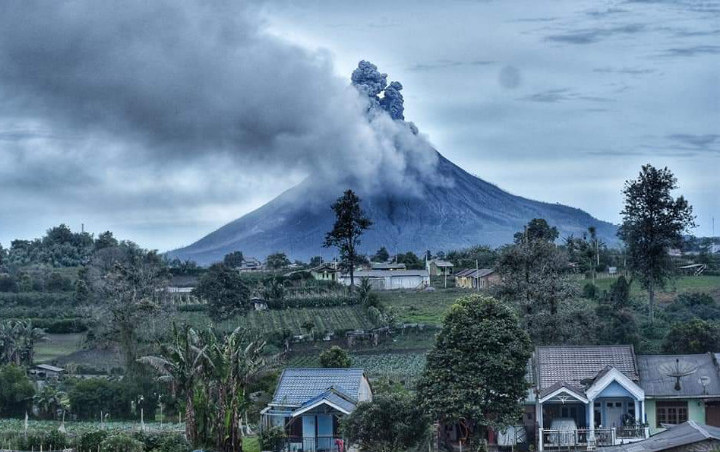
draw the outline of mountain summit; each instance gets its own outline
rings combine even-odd
[[[345,152],[343,160],[332,160],[333,154],[327,154],[330,165],[256,210],[222,227],[189,246],[169,252],[168,256],[192,260],[204,265],[220,260],[231,251],[240,250],[247,256],[263,257],[278,251],[286,252],[292,259],[308,259],[313,256],[333,257],[335,250],[322,248],[325,233],[331,229],[334,219],[330,206],[345,189],[352,188],[361,196],[363,208],[375,224],[362,238],[361,250],[369,254],[384,245],[391,253],[411,251],[445,251],[475,245],[497,246],[511,242],[514,234],[534,218],[544,218],[552,226],[557,227],[562,236],[583,234],[591,225],[595,227],[600,238],[608,242],[615,242],[615,226],[594,218],[584,211],[566,206],[535,201],[510,194],[468,173],[438,153],[419,132],[413,123],[405,121],[401,83],[394,81],[387,84],[387,75],[380,73],[372,63],[361,61],[351,78],[358,100],[357,105],[364,118],[358,129],[358,139],[370,144],[362,147],[366,154],[357,151]]]

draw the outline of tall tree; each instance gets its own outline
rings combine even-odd
[[[241,266],[243,262],[244,258],[242,251],[234,251],[225,255],[223,259],[223,263],[227,266],[231,268],[236,268]]]
[[[285,253],[281,252],[271,254],[266,257],[266,264],[268,268],[274,270],[278,270],[286,267],[290,265],[290,261]]]
[[[388,250],[383,246],[371,257],[371,261],[376,262],[386,262],[389,260],[390,256]]]
[[[483,440],[488,427],[499,428],[515,423],[522,410],[520,402],[525,397],[528,386],[525,380],[526,365],[532,351],[532,346],[529,336],[520,325],[514,310],[511,306],[493,298],[477,295],[472,295],[458,299],[444,319],[442,331],[437,335],[435,347],[428,354],[425,368],[417,386],[417,393],[422,395],[419,402],[434,418],[445,424],[457,423],[461,426],[466,440],[471,433],[477,439]]]
[[[627,249],[629,270],[648,292],[650,322],[654,320],[655,291],[658,287],[663,287],[673,272],[672,262],[668,253],[670,248],[682,246],[682,233],[695,226],[692,208],[684,197],[673,198],[671,192],[677,188],[677,180],[668,168],[658,169],[648,164],[643,166],[638,178],[630,181],[626,181],[623,193],[625,197],[625,205],[622,212],[623,222],[618,231],[618,236],[625,242]]]
[[[320,353],[319,357],[322,368],[349,368],[352,364],[352,360],[346,351],[338,346],[332,346],[332,347]]]
[[[215,321],[220,321],[248,311],[250,304],[250,290],[238,272],[227,265],[218,263],[211,266],[205,274],[201,277],[198,286],[192,291],[196,296],[208,303],[208,315]]]
[[[362,209],[360,204],[361,200],[352,190],[346,190],[343,195],[331,207],[336,216],[336,220],[333,229],[326,234],[323,247],[335,247],[339,250],[343,267],[349,271],[350,277],[350,291],[353,292],[354,282],[354,268],[358,258],[358,247],[360,243],[360,238],[364,231],[371,227],[373,223],[365,214]]]

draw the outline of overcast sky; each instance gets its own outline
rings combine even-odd
[[[697,235],[710,235],[713,215],[720,227],[720,1],[581,1],[363,1],[314,0],[258,2],[249,7],[205,2],[84,1],[46,2],[10,0],[0,5],[0,216],[0,243],[7,246],[13,238],[34,238],[59,222],[98,233],[108,229],[143,246],[165,250],[185,245],[267,201],[298,182],[314,168],[335,166],[374,168],[370,158],[356,158],[376,143],[356,121],[355,99],[343,89],[359,60],[367,59],[404,85],[405,115],[440,152],[470,172],[519,196],[577,206],[604,220],[618,223],[623,181],[635,177],[643,163],[671,167],[698,217]]]

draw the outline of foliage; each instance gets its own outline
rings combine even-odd
[[[409,251],[409,252],[397,254],[395,258],[396,262],[405,264],[407,269],[424,269],[425,265],[423,261],[413,252]]]
[[[629,269],[647,291],[649,299],[649,315],[651,322],[654,317],[655,292],[657,287],[664,287],[667,280],[673,273],[673,266],[668,252],[670,248],[682,246],[682,233],[688,229],[695,226],[692,208],[684,197],[673,198],[671,191],[677,188],[677,180],[668,168],[657,169],[648,164],[643,166],[638,179],[626,182],[623,192],[625,199],[625,205],[622,212],[623,222],[618,231],[618,236],[626,243]]]
[[[460,423],[467,435],[473,424],[479,427],[475,433],[480,433],[487,427],[498,428],[515,423],[521,412],[520,402],[526,395],[527,385],[525,378],[526,366],[532,351],[532,344],[526,332],[521,328],[517,316],[511,306],[492,298],[479,295],[472,295],[459,299],[451,308],[444,321],[442,330],[437,337],[435,347],[429,352],[425,369],[417,385],[417,393],[423,396],[417,401],[436,419],[446,423]]]
[[[370,259],[371,261],[376,262],[387,262],[390,258],[390,256],[388,250],[384,246],[377,250],[377,251]]]
[[[351,358],[345,350],[338,346],[332,346],[332,347],[320,353],[319,357],[322,368],[349,368],[352,364]]]
[[[34,396],[33,400],[39,416],[46,419],[51,419],[56,418],[58,411],[67,411],[70,407],[70,402],[67,393],[61,390],[55,384],[45,383]]]
[[[239,251],[233,251],[233,252],[226,254],[223,259],[223,264],[228,267],[233,268],[241,267],[244,260],[243,252]]]
[[[16,445],[20,450],[63,450],[68,443],[68,439],[65,434],[55,429],[44,432],[34,432],[29,434],[18,441]]]
[[[567,254],[551,242],[557,235],[555,228],[550,228],[544,220],[536,219],[530,222],[523,233],[518,233],[515,237],[516,243],[502,248],[496,269],[503,280],[497,291],[503,299],[519,304],[523,321],[531,337],[536,344],[551,344],[559,342],[559,333],[564,326],[560,315],[560,305],[576,296],[576,285],[570,278]]]
[[[79,442],[79,449],[83,451],[93,451],[98,450],[104,440],[108,437],[110,433],[105,430],[92,430],[94,431],[89,431],[81,435]]]
[[[142,442],[126,434],[118,433],[108,436],[101,444],[101,450],[112,452],[144,452],[144,446]]]
[[[225,320],[235,315],[243,314],[250,309],[250,290],[238,272],[225,264],[213,264],[209,269],[200,279],[197,287],[193,290],[193,294],[203,300],[207,300],[208,308],[208,315],[215,321]]]
[[[354,268],[358,259],[358,252],[357,248],[361,242],[360,238],[365,231],[373,225],[372,221],[366,217],[360,205],[361,199],[351,190],[346,190],[344,193],[331,207],[335,213],[336,219],[332,230],[326,234],[323,247],[336,247],[340,254],[342,267],[350,273],[350,290],[353,291],[354,281]]]
[[[290,265],[290,261],[287,257],[285,253],[279,252],[268,255],[266,259],[266,264],[269,269],[274,270],[279,270],[286,267]]]
[[[697,319],[686,322],[674,324],[668,332],[662,345],[663,352],[670,354],[695,354],[713,352],[720,350],[720,324]]]
[[[596,310],[599,321],[598,336],[601,342],[605,344],[630,344],[638,346],[640,338],[634,312],[631,307],[630,292],[630,284],[624,276],[620,276],[611,286],[610,291],[600,301]]]
[[[0,365],[7,364],[23,365],[28,366],[32,364],[34,360],[34,349],[36,343],[44,338],[44,332],[34,327],[31,321],[8,320],[0,321]]]
[[[357,407],[343,422],[342,429],[352,444],[358,444],[361,449],[382,452],[402,452],[417,445],[428,436],[429,424],[429,419],[410,395],[401,393],[379,394],[370,402],[360,403]]]
[[[268,302],[268,306],[271,308],[281,309],[285,306],[284,302],[286,297],[286,291],[283,282],[274,277],[263,284],[263,297]]]
[[[709,294],[698,292],[691,292],[687,293],[682,293],[677,296],[674,302],[667,306],[664,311],[665,316],[675,321],[688,321],[694,319],[698,319],[712,321],[720,321],[720,305]]]
[[[579,271],[584,274],[591,274],[594,280],[596,272],[604,269],[605,265],[601,265],[601,255],[605,263],[607,251],[605,244],[599,240],[595,227],[589,227],[587,233],[579,237],[570,236],[565,241],[565,245],[570,261],[576,264]]]
[[[259,439],[261,447],[263,451],[280,452],[285,448],[286,435],[284,429],[280,427],[273,427],[271,428],[266,428],[261,431]]]
[[[11,417],[24,415],[32,407],[32,399],[35,391],[33,385],[26,375],[24,369],[15,365],[5,365],[0,367],[0,416],[4,416]]]

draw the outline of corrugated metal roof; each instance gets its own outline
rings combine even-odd
[[[428,270],[369,270],[365,271],[357,271],[353,274],[355,278],[370,277],[392,277],[411,276],[428,277],[429,275]],[[349,277],[349,275],[343,275],[343,277]]]
[[[632,346],[618,345],[616,346],[544,346],[536,348],[536,370],[538,374],[538,389],[542,390],[549,387],[558,382],[565,382],[577,386],[583,386],[582,381],[593,379],[608,366],[612,366],[634,381],[638,381],[638,374]]]
[[[363,369],[356,368],[342,369],[312,368],[289,368],[283,371],[271,403],[275,405],[281,405],[298,407],[324,393],[331,388],[335,388],[354,400],[358,399],[359,390],[364,374]]]
[[[658,397],[720,395],[720,376],[712,355],[708,354],[676,355],[638,355],[637,357],[640,380],[639,384],[644,390],[647,397]],[[678,379],[669,375],[676,374],[679,369],[679,374],[688,374],[679,378],[680,390],[674,389]]]
[[[494,273],[494,269],[483,268],[479,269],[467,269],[461,270],[455,273],[455,277],[467,277],[474,278],[478,277],[481,278],[489,275]]]
[[[693,421],[688,422],[672,427],[645,440],[621,446],[606,448],[602,449],[608,452],[657,452],[689,445],[708,440],[715,440],[720,441],[720,428],[697,423]]]

